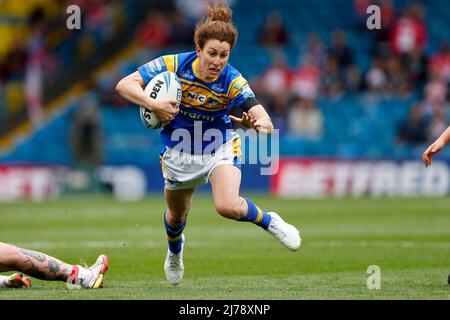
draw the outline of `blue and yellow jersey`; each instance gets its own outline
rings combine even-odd
[[[199,60],[195,51],[186,53],[162,56],[145,64],[137,69],[147,85],[158,73],[169,71],[176,73],[181,83],[182,89],[182,98],[180,106],[180,111],[173,121],[166,125],[161,132],[161,140],[164,147],[173,147],[179,144],[179,140],[171,141],[172,132],[177,129],[187,129],[193,139],[201,139],[201,150],[195,146],[191,140],[191,153],[197,153],[204,150],[211,141],[206,141],[202,138],[205,131],[209,129],[219,129],[222,133],[223,143],[236,137],[232,132],[232,124],[227,114],[234,106],[242,106],[250,101],[256,101],[255,96],[246,79],[231,65],[227,64],[216,78],[209,82],[202,79],[195,70]]]

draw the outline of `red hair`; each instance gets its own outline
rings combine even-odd
[[[236,43],[238,34],[237,29],[232,22],[232,9],[221,1],[218,1],[213,8],[208,3],[206,7],[207,16],[196,25],[194,40],[195,44],[199,46],[202,50],[207,40],[216,39],[220,41],[227,41],[232,49]]]

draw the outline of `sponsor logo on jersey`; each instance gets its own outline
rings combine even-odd
[[[221,84],[215,83],[217,84],[213,84],[211,87],[211,89],[220,93],[224,91],[224,90]]]
[[[186,79],[193,80],[194,78],[194,76],[189,72],[191,71],[182,71],[180,74],[181,77]]]
[[[160,60],[161,59],[157,59],[152,61],[151,60],[150,65],[151,71],[154,72],[157,70],[158,71],[162,71],[162,66]]]
[[[216,118],[212,116],[202,115],[194,112],[190,112],[185,110],[180,109],[179,113],[180,113],[195,120],[199,120],[214,121],[215,119]]]
[[[191,100],[197,101],[201,103],[205,103],[206,101],[206,96],[204,95],[199,94],[194,92],[188,91],[187,94],[187,98]]]
[[[245,99],[253,98],[254,97],[254,93],[253,92],[248,84],[245,85],[245,86],[241,88],[240,92],[244,98]]]
[[[208,102],[211,106],[216,106],[221,104],[222,103],[212,98],[210,98],[209,97]]]

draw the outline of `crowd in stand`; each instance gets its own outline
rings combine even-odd
[[[354,48],[350,47],[346,38],[346,32],[339,29],[331,30],[331,40],[328,45],[315,33],[309,34],[307,42],[302,46],[297,67],[288,66],[280,49],[289,42],[289,34],[280,16],[271,12],[259,38],[260,43],[273,52],[272,64],[263,72],[253,86],[258,95],[266,102],[279,128],[287,132],[296,133],[303,138],[313,140],[320,138],[323,132],[324,119],[318,104],[319,99],[337,100],[344,95],[354,94],[368,97],[372,100],[379,101],[386,99],[407,99],[417,93],[419,101],[411,109],[410,117],[398,125],[397,140],[398,144],[405,143],[417,144],[435,140],[440,132],[448,126],[448,115],[450,110],[448,88],[450,81],[450,54],[447,43],[442,42],[438,51],[426,53],[427,37],[427,29],[424,17],[424,7],[418,3],[413,3],[397,13],[391,1],[380,1],[383,28],[372,33],[367,31],[366,25],[368,0],[355,1],[356,31],[372,35],[371,66],[366,70],[362,70],[356,62]]]
[[[330,33],[330,43],[326,43],[318,33],[309,33],[305,43],[300,43],[300,52],[297,65],[288,65],[282,49],[292,43],[291,31],[286,26],[281,15],[276,11],[268,12],[265,22],[255,40],[272,55],[272,63],[250,84],[258,97],[269,110],[277,128],[283,133],[287,132],[307,140],[316,140],[322,137],[324,130],[324,116],[319,105],[321,99],[336,101],[344,95],[356,95],[374,101],[389,99],[406,100],[414,96],[418,96],[411,108],[411,115],[403,123],[399,123],[396,139],[398,143],[424,143],[435,139],[437,134],[448,124],[449,103],[448,86],[450,79],[450,53],[447,44],[443,41],[437,51],[427,51],[428,40],[428,32],[424,17],[425,7],[418,3],[411,3],[398,12],[391,0],[375,1],[381,7],[381,29],[369,32],[366,26],[367,15],[366,8],[374,1],[354,0],[355,29],[349,30],[333,29]],[[202,15],[201,8],[179,0],[177,9],[170,16],[158,11],[153,11],[148,14],[148,19],[142,23],[138,35],[139,44],[150,49],[177,45],[186,46],[192,45],[192,35],[193,23]],[[348,32],[371,37],[370,64],[367,69],[362,69],[357,63],[355,50],[347,40]]]
[[[276,125],[282,132],[292,133],[305,140],[318,140],[323,136],[325,119],[320,107],[320,100],[338,101],[344,95],[363,96],[374,102],[389,99],[406,100],[415,95],[419,97],[411,107],[411,113],[404,123],[398,123],[397,142],[415,144],[434,140],[439,132],[448,125],[450,69],[450,54],[448,43],[442,42],[437,50],[427,50],[429,35],[424,17],[425,7],[418,3],[411,3],[398,12],[391,0],[370,1],[366,0],[354,0],[355,27],[351,30],[334,29],[330,31],[330,40],[328,44],[318,33],[309,33],[305,43],[298,43],[300,53],[297,65],[288,65],[282,49],[293,42],[292,31],[287,28],[281,15],[276,11],[269,12],[265,22],[254,40],[271,53],[272,63],[250,84],[258,97],[268,109]],[[197,1],[175,0],[174,10],[167,12],[154,9],[148,12],[146,19],[140,23],[136,33],[136,40],[141,46],[151,50],[179,46],[192,46],[194,24],[204,14]],[[53,73],[61,68],[61,61],[48,46],[65,41],[74,34],[62,27],[61,34],[50,34],[49,26],[57,20],[47,20],[42,12],[36,11],[30,17],[31,40],[12,49],[6,60],[0,62],[0,82],[13,77],[33,61],[40,61],[45,73]],[[89,54],[93,46],[108,38],[123,26],[121,1],[95,1],[80,0],[69,2],[79,5],[84,13],[89,36],[76,42],[77,58]],[[348,38],[350,31],[360,36],[371,37],[372,48],[370,54],[368,67],[364,69],[357,63],[355,48],[351,46]],[[369,32],[366,27],[367,14],[366,7],[375,1],[381,8],[381,19],[382,29]],[[113,94],[113,87],[97,85],[101,103],[124,107],[127,103]]]
[[[125,15],[124,2],[117,0],[110,1],[102,0],[52,0],[32,5],[23,4],[24,17],[20,27],[21,32],[16,34],[12,45],[0,59],[0,92],[18,87],[7,86],[12,83],[18,83],[21,91],[19,94],[26,98],[15,101],[7,100],[6,104],[9,109],[18,109],[24,105],[28,107],[30,119],[38,125],[43,104],[43,94],[44,84],[56,79],[61,76],[73,66],[91,56],[95,50],[106,43],[123,29],[129,17]],[[67,27],[67,18],[76,11],[67,11],[68,7],[74,5],[80,8],[79,17],[82,27],[81,29],[71,29]],[[14,35],[17,29],[13,28],[9,32]],[[4,96],[8,97],[12,94],[8,92]]]

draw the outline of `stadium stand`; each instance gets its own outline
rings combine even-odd
[[[240,31],[238,44],[231,55],[230,63],[239,69],[250,82],[257,94],[269,109],[277,127],[286,129],[281,130],[280,153],[286,155],[349,158],[388,159],[419,158],[426,145],[436,138],[432,134],[436,112],[444,115],[443,121],[449,123],[450,111],[448,89],[449,81],[450,55],[445,45],[450,18],[450,9],[444,0],[410,2],[406,0],[386,1],[374,1],[392,15],[383,18],[390,28],[383,33],[365,28],[358,19],[358,5],[365,1],[335,0],[332,5],[312,0],[292,1],[253,0],[249,1],[232,1],[235,23]],[[104,164],[158,163],[159,135],[150,133],[141,125],[136,107],[131,107],[116,97],[113,89],[118,79],[134,70],[140,65],[163,53],[194,49],[185,41],[180,45],[173,32],[162,47],[139,47],[130,58],[116,62],[115,66],[97,75],[90,91],[82,93],[77,100],[66,102],[34,132],[15,141],[14,145],[0,153],[0,163],[37,163],[69,165],[74,161],[69,143],[71,123],[75,110],[81,107],[83,99],[89,94],[97,95],[104,140]],[[290,129],[287,119],[297,99],[313,100],[314,106],[323,119],[321,134],[313,138],[299,134]],[[275,56],[282,56],[287,63],[285,75],[288,87],[281,94],[286,103],[278,103],[276,94],[267,95],[261,84],[261,75],[275,60]],[[278,12],[288,36],[286,42],[270,45],[259,42],[269,12]],[[407,121],[414,105],[419,106],[426,136],[424,141],[410,141],[401,134],[402,125]],[[73,46],[82,45],[83,40],[75,37],[68,44],[55,46],[55,54],[63,60],[62,65],[68,67],[73,59]],[[420,34],[411,48],[396,47],[396,32],[410,26]],[[4,78],[0,91],[0,99],[13,96],[13,81]],[[163,11],[162,16],[169,25],[176,8],[174,3],[168,2],[169,11]],[[6,119],[12,108],[12,103],[2,102],[0,117]],[[133,5],[124,5],[123,12],[133,16]],[[316,96],[308,96],[312,91],[303,87],[318,89]],[[448,147],[441,156],[450,158]],[[114,1],[104,6],[108,8],[118,3]],[[96,38],[95,42],[102,48],[102,42]],[[93,34],[101,36],[103,30]],[[442,67],[431,68],[435,63]],[[2,54],[0,61],[6,61]]]

